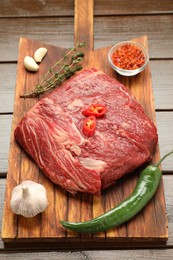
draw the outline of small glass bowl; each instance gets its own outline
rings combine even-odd
[[[121,42],[113,46],[110,50],[108,54],[108,59],[111,67],[118,73],[125,76],[133,76],[141,72],[145,69],[147,65],[149,60],[149,56],[146,50],[143,46],[138,43],[131,41],[123,41],[125,42]],[[140,67],[136,69],[131,70],[125,69],[123,69],[115,65],[112,60],[112,55],[114,51],[125,44],[129,44],[137,47],[142,50],[143,53],[145,58],[145,63]]]

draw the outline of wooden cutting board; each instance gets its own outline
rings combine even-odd
[[[14,130],[21,119],[25,114],[39,99],[21,99],[20,94],[27,93],[31,91],[33,87],[51,66],[61,57],[64,52],[64,48],[49,45],[28,39],[21,38],[19,45],[18,65],[17,76],[16,89],[14,101],[14,111],[12,124],[11,137],[9,156],[9,164],[7,178],[3,218],[2,231],[2,237],[6,247],[10,246],[19,247],[33,247],[69,249],[87,248],[91,249],[104,248],[153,246],[153,244],[158,244],[165,243],[168,237],[168,232],[164,193],[163,182],[162,180],[155,196],[140,214],[127,223],[118,227],[95,235],[89,234],[82,235],[74,232],[64,230],[59,223],[59,219],[74,221],[85,221],[97,216],[109,210],[127,197],[133,190],[138,179],[139,169],[121,179],[113,186],[104,191],[101,196],[78,193],[75,197],[48,180],[26,153],[17,145],[14,139]],[[107,56],[110,46],[93,51],[93,1],[82,1],[80,6],[77,0],[75,7],[75,42],[85,40],[88,44],[86,48],[85,62],[84,67],[87,68],[94,67],[102,70],[110,76],[118,78],[132,93],[142,105],[147,115],[156,123],[154,103],[151,80],[150,65],[139,75],[132,77],[127,77],[119,76],[109,67]],[[9,207],[12,189],[21,182],[29,179],[43,184],[47,190],[49,205],[45,212],[33,218],[27,219],[21,216],[14,215]],[[35,73],[31,73],[26,71],[23,66],[23,60],[25,55],[33,56],[34,51],[40,47],[46,47],[49,51],[40,66],[39,72]],[[147,43],[147,36],[133,39],[148,48]],[[159,148],[158,146],[153,157],[153,161],[159,160]],[[84,33],[84,28],[88,28],[88,31]],[[83,16],[79,16],[79,9]],[[86,19],[85,11],[89,17]],[[82,27],[80,19],[83,19]]]

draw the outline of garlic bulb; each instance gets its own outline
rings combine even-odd
[[[42,212],[47,208],[48,204],[48,202],[46,194],[46,190],[43,185],[37,183],[29,180],[23,182],[12,190],[12,194],[10,202],[10,207],[12,211],[16,214],[21,215],[28,218],[33,217]]]
[[[35,61],[37,62],[41,62],[44,57],[47,53],[47,49],[43,47],[42,47],[40,48],[39,48],[35,51],[34,56]]]
[[[24,66],[27,70],[35,72],[38,71],[39,67],[38,65],[33,58],[29,56],[25,56],[24,59]]]

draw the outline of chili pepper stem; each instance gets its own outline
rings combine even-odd
[[[158,167],[165,158],[167,157],[171,154],[173,154],[173,150],[163,156],[159,161],[154,164],[155,167]]]

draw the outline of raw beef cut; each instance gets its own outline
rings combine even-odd
[[[111,185],[118,179],[124,175],[132,171],[145,162],[150,159],[158,141],[157,132],[156,128],[149,118],[145,115],[142,107],[131,94],[129,90],[116,80],[108,76],[104,73],[95,69],[87,69],[67,81],[61,86],[43,98],[32,108],[27,113],[21,121],[15,130],[15,139],[34,160],[46,176],[53,182],[73,193],[77,191],[95,194],[99,194],[101,190],[106,188]],[[91,104],[102,104],[106,106],[107,111],[104,116],[97,118],[96,123],[96,130],[93,136],[88,137],[83,134],[82,127],[85,117],[81,112]]]

